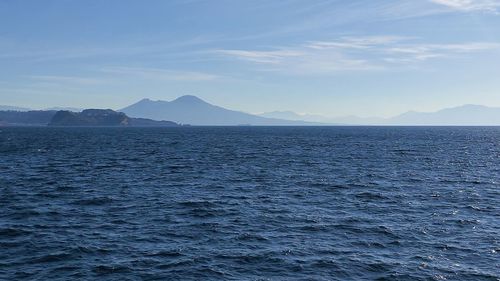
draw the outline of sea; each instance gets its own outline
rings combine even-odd
[[[475,280],[500,280],[500,127],[240,127],[113,128],[52,128],[48,127],[0,128],[0,280]]]

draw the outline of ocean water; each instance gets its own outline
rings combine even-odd
[[[326,128],[219,127],[177,128],[0,128],[0,280],[500,280],[500,128],[426,127],[330,127]]]

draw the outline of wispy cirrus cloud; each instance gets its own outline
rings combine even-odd
[[[297,50],[293,50],[288,50],[263,51],[232,50],[217,50],[216,53],[233,57],[257,63],[272,64],[277,64],[281,63],[284,59],[288,58],[297,57],[304,55],[303,51]]]
[[[494,50],[500,50],[500,43],[492,42],[469,42],[457,44],[433,44],[419,43],[417,38],[393,36],[369,36],[367,37],[344,37],[337,40],[327,41],[314,41],[295,46],[282,47],[271,50],[216,50],[215,53],[233,59],[240,60],[259,65],[259,70],[274,71],[297,74],[329,74],[342,71],[362,71],[390,69],[405,66],[410,62],[415,63],[421,63],[433,59],[451,58],[456,56]]]
[[[411,38],[407,37],[395,36],[368,36],[364,37],[344,37],[339,40],[331,41],[318,41],[312,42],[305,46],[314,49],[331,49],[335,48],[344,49],[367,49],[379,46],[383,46],[397,43]]]
[[[187,81],[207,81],[214,80],[220,78],[220,76],[208,73],[201,72],[187,71],[181,71],[165,69],[157,68],[131,67],[116,66],[118,67],[106,67],[101,69],[101,72],[117,75],[125,75],[143,79],[160,80]]]
[[[404,62],[419,61],[423,61],[435,58],[442,58],[462,54],[480,52],[492,50],[500,50],[500,43],[478,42],[473,43],[453,44],[426,44],[404,45],[399,46],[387,49],[387,53],[392,54],[392,58],[387,58],[386,61],[395,62],[399,61]]]
[[[219,50],[215,53],[223,55],[229,58],[250,62],[260,66],[259,70],[264,71],[287,72],[297,74],[316,74],[344,70],[365,70],[373,68],[367,64],[365,60],[359,59],[350,59],[337,52],[312,52],[307,48],[302,49],[298,48],[297,49],[289,50],[284,49],[275,51],[245,50]]]
[[[344,37],[334,41],[317,41],[307,42],[301,45],[284,47],[278,48],[274,50],[216,50],[215,53],[223,55],[227,57],[267,66],[261,70],[278,71],[282,71],[297,74],[322,74],[341,71],[377,70],[382,68],[382,66],[371,61],[365,56],[351,54],[354,52],[366,52],[366,50],[388,45],[408,39],[404,37],[392,36],[367,36],[363,37]]]
[[[500,7],[500,0],[428,0],[437,4],[443,5],[456,10],[467,11],[480,11],[497,12]]]

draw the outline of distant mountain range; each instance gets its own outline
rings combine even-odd
[[[383,123],[384,119],[375,117],[371,118],[364,118],[355,116],[335,117],[335,118],[318,115],[304,114],[299,114],[292,111],[273,111],[275,112],[270,112],[259,114],[259,116],[270,118],[278,118],[288,120],[301,120],[311,122],[319,122],[325,124],[331,124],[354,125],[368,125],[379,124]]]
[[[290,120],[305,120],[313,122],[332,123],[352,125],[406,125],[451,126],[461,125],[468,126],[479,126],[483,125],[488,126],[496,126],[500,125],[500,108],[496,108],[477,105],[466,105],[457,107],[444,109],[436,112],[418,112],[412,111],[390,118],[363,118],[351,116],[332,118],[316,115],[303,115],[288,111],[280,111],[265,113],[259,115],[265,117],[277,117]]]
[[[67,107],[53,107],[47,108],[40,110],[36,110],[28,108],[22,107],[12,106],[4,105],[0,105],[0,111],[20,111],[24,112],[29,111],[56,111],[65,110],[75,112],[80,112],[84,109],[81,108]]]
[[[203,126],[207,125],[232,126],[245,125],[264,126],[294,126],[349,125],[422,125],[435,126],[439,125],[448,126],[462,125],[475,126],[487,125],[500,126],[500,108],[496,108],[477,105],[466,105],[433,112],[416,112],[412,111],[390,118],[362,118],[354,116],[350,116],[331,118],[318,115],[298,114],[291,111],[278,111],[265,113],[257,115],[226,109],[206,102],[196,96],[186,95],[171,101],[155,101],[148,99],[144,99],[120,110],[129,118],[134,119],[137,126],[141,121],[144,126],[168,125],[152,122],[166,120],[177,123]],[[7,106],[0,106],[0,124],[17,124],[46,125],[60,108],[51,108],[56,110],[32,111],[26,108]],[[83,110],[76,108],[61,108],[74,112],[79,112]]]
[[[84,110],[85,109],[80,108],[68,107],[50,107],[43,110],[54,111],[63,111],[80,112]]]
[[[1,105],[0,106],[0,111],[29,111],[32,109],[20,107],[15,106]]]
[[[301,121],[316,122],[320,122],[331,123],[329,119],[329,118],[320,115],[300,114],[296,113],[292,111],[272,111],[274,112],[270,112],[259,114],[259,116],[267,118],[271,118],[287,120]]]
[[[149,118],[155,120],[170,120],[181,124],[200,125],[231,126],[245,125],[270,126],[278,126],[321,125],[323,124],[303,121],[286,120],[275,118],[268,118],[237,111],[227,109],[207,103],[196,96],[187,95],[178,98],[172,101],[153,101],[149,99],[144,99],[118,111],[123,112],[132,117]]]
[[[444,109],[436,112],[424,113],[411,111],[392,118],[388,119],[388,124],[401,125],[468,125],[472,126],[479,125],[487,125],[496,126],[500,125],[500,108],[496,108],[477,105],[465,105],[463,106]]]

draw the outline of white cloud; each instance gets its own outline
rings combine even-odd
[[[500,43],[484,43],[479,42],[479,43],[448,44],[411,44],[398,46],[387,49],[384,51],[390,56],[384,60],[394,63],[399,62],[424,61],[437,58],[442,58],[454,56],[461,54],[479,52],[493,50],[500,50]]]
[[[388,43],[397,39],[390,37],[349,37],[336,41],[321,41],[309,42],[305,44],[296,46],[283,47],[272,50],[218,50],[214,53],[240,60],[243,60],[263,66],[260,70],[269,71],[276,71],[297,74],[325,74],[333,72],[355,70],[370,70],[379,69],[381,66],[373,64],[361,57],[355,57],[347,55],[347,50],[357,50],[370,48],[374,45]]]
[[[232,58],[249,62],[260,66],[260,70],[271,71],[277,71],[296,74],[328,74],[341,71],[357,71],[378,70],[404,66],[410,62],[417,63],[430,60],[493,50],[500,50],[500,43],[478,42],[455,44],[426,44],[418,43],[415,38],[391,36],[371,36],[369,37],[346,37],[331,41],[316,41],[294,46],[283,47],[272,50],[217,50],[216,53]]]
[[[344,37],[339,41],[318,41],[310,43],[310,44],[306,46],[315,49],[330,49],[335,48],[358,49],[366,49],[382,45],[387,45],[396,43],[405,40],[410,39],[406,37],[392,36],[368,36],[366,37]]]
[[[500,7],[500,0],[430,0],[431,2],[449,7],[450,8],[463,11],[482,11],[497,12]]]

